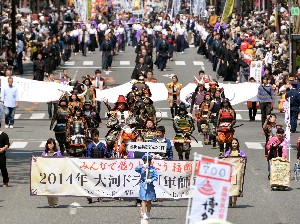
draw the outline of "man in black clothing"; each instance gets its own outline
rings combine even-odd
[[[148,65],[144,64],[144,58],[139,58],[139,64],[135,66],[135,67],[132,74],[131,79],[134,79],[138,80],[141,73],[142,75],[143,73],[144,78],[145,77],[149,69],[148,70]]]
[[[170,48],[169,44],[166,39],[166,35],[163,34],[162,36],[162,40],[158,43],[158,45],[156,49],[157,55],[157,59],[155,64],[157,65],[158,69],[162,70],[160,71],[165,71],[166,66],[169,55]]]
[[[34,63],[34,80],[43,81],[44,81],[45,65],[45,61],[41,58],[43,57],[42,54],[39,53],[37,57],[37,59]]]
[[[100,50],[102,53],[102,69],[107,71],[110,66],[110,62],[111,58],[113,55],[113,47],[112,43],[109,39],[109,37],[107,34],[105,37],[105,40],[101,43]]]
[[[8,149],[10,144],[9,143],[9,138],[7,134],[1,131],[0,132],[0,168],[3,179],[3,187],[8,187],[8,185],[9,179],[7,170],[6,165],[6,149]],[[1,123],[0,126],[1,128]]]

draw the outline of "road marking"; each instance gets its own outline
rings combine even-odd
[[[185,61],[175,61],[175,65],[186,65]]]
[[[68,61],[64,63],[64,65],[73,66],[75,63],[75,61]]]
[[[28,143],[29,142],[13,142],[10,146],[11,149],[14,149],[25,148]]]
[[[162,117],[163,118],[167,118],[168,117],[168,113],[166,112],[156,112],[156,117],[158,118]]]
[[[89,66],[93,65],[93,61],[83,61],[83,65],[89,65]]]
[[[43,119],[45,115],[45,113],[33,113],[29,119]]]
[[[124,65],[122,66],[126,65],[130,65],[130,61],[120,61],[120,65]]]
[[[256,114],[255,120],[256,119],[257,120],[261,120],[261,114]]]
[[[170,74],[168,74],[164,74],[166,75],[161,75],[168,78],[172,78],[173,76],[173,74],[168,75]]]
[[[87,69],[85,68],[92,69],[102,69],[102,68],[101,66],[97,67],[95,67],[89,66],[91,67],[84,66],[86,67],[82,66],[75,66],[77,67],[69,66],[63,66],[60,68],[65,69],[72,69],[70,68],[75,69]],[[110,67],[113,69],[132,69],[136,67],[134,67]]]
[[[260,144],[262,143],[256,142],[245,142],[245,146],[246,144],[247,148],[254,149],[263,149],[262,145]]]
[[[242,120],[242,116],[240,114],[236,114],[236,119],[238,120]]]
[[[191,143],[191,147],[195,147],[193,148],[197,147],[201,147],[199,148],[203,147],[202,141],[198,141],[198,143],[194,140],[192,140]],[[174,146],[174,143],[171,139],[171,145]]]
[[[201,61],[193,61],[193,64],[196,65],[204,66],[204,63]]]
[[[20,119],[18,118],[22,115],[20,114],[15,114],[14,117],[14,119]]]
[[[42,141],[42,142],[39,147],[40,148],[44,148],[47,142],[48,141]]]

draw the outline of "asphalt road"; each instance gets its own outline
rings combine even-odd
[[[133,201],[119,201],[109,200],[88,204],[85,198],[75,197],[59,197],[60,208],[48,209],[46,197],[29,196],[30,155],[41,155],[46,140],[50,137],[54,137],[54,133],[49,130],[50,121],[47,112],[47,105],[43,103],[21,103],[16,113],[15,129],[2,129],[9,134],[12,145],[7,154],[8,159],[7,163],[10,179],[10,188],[0,188],[0,223],[63,223],[123,223],[128,224],[139,223],[139,208],[135,208]],[[291,191],[271,191],[267,175],[267,164],[264,154],[263,144],[264,140],[260,121],[249,122],[247,108],[245,102],[234,106],[238,114],[238,124],[244,123],[242,127],[236,129],[235,136],[240,140],[241,146],[248,156],[244,190],[244,197],[238,199],[236,208],[230,208],[228,214],[228,220],[233,223],[284,223],[288,224],[299,223],[300,215],[297,203],[300,198],[300,183],[291,180]],[[166,72],[155,71],[155,76],[159,82],[166,83],[171,81],[169,74],[178,74],[179,80],[184,86],[193,81],[193,76],[197,75],[199,70],[204,67],[205,71],[215,77],[210,64],[203,56],[197,55],[195,47],[186,50],[185,54],[174,54],[174,62],[168,62]],[[165,224],[184,223],[187,206],[187,200],[173,201],[155,202],[153,206],[151,223],[161,223]],[[114,59],[112,71],[104,75],[111,87],[119,85],[129,81],[134,65],[135,55],[132,47],[127,47],[126,52],[120,53]],[[68,68],[70,77],[78,79],[85,74],[93,75],[96,68],[101,67],[101,58],[99,53],[89,54],[85,57],[72,55],[72,59],[64,66]],[[163,112],[168,112],[160,124],[165,125],[168,138],[173,138],[174,134],[167,102],[159,102],[154,105]],[[200,141],[192,150],[205,155],[214,157],[218,155],[218,149],[212,149],[208,146],[203,146]],[[78,202],[83,207],[76,210],[76,215],[71,215],[69,205],[74,202]],[[29,63],[24,77],[32,78],[31,66]],[[101,136],[106,135],[107,129],[103,123],[99,129]],[[291,135],[292,145],[295,145],[300,132]],[[296,157],[296,151],[291,149],[292,167]],[[279,114],[278,123],[283,124],[283,114]],[[195,135],[201,141],[203,137]],[[102,110],[102,118],[106,111]],[[57,76],[61,75],[59,70]]]

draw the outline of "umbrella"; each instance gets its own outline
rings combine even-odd
[[[31,9],[27,8],[20,8],[18,11],[21,13],[25,13],[29,14],[32,13]]]

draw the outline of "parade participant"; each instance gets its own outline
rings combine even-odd
[[[131,78],[131,79],[135,79],[135,80],[139,79],[141,73],[144,76],[145,76],[149,70],[148,66],[144,63],[144,58],[142,57],[140,58],[139,59],[139,64],[136,65],[132,73]],[[143,76],[143,80],[144,78]]]
[[[87,122],[88,128],[88,138],[90,138],[92,137],[90,132],[91,132],[92,129],[97,128],[99,127],[100,119],[99,114],[94,111],[93,108],[93,107],[90,101],[86,101],[88,102],[85,102],[83,108],[84,116]]]
[[[258,107],[259,107],[259,103],[256,101],[247,101],[247,105],[249,112],[249,120],[251,121],[255,121],[255,119]],[[255,81],[255,80],[252,76],[249,80],[249,82],[254,83]]]
[[[95,108],[96,104],[96,94],[95,87],[92,83],[91,79],[89,76],[83,80],[83,84],[85,85],[86,89],[87,89],[85,94],[84,95],[85,99],[84,102],[91,101],[92,104]]]
[[[155,139],[156,133],[156,127],[152,119],[148,118],[145,123],[144,131],[143,136],[145,141],[148,142],[153,141],[151,140]]]
[[[71,52],[72,44],[72,40],[73,38],[69,35],[71,34],[69,29],[66,30],[66,35],[64,35],[62,39],[64,47],[62,58],[63,61],[68,61],[71,57],[72,50]],[[79,35],[79,39],[74,41],[78,41],[78,46],[79,44],[80,46],[80,43],[78,40],[79,40],[80,36],[80,32]],[[81,31],[77,31],[79,32]]]
[[[115,126],[116,125],[120,126],[124,126],[125,124],[132,125],[136,122],[134,118],[133,114],[129,109],[127,102],[124,96],[123,95],[119,95],[118,99],[114,106],[109,113],[109,119],[106,125],[110,128]],[[112,126],[110,125],[115,124]]]
[[[204,85],[204,84],[199,83],[196,88],[193,94],[192,93],[191,102],[190,111],[191,115],[193,113],[193,109],[195,109],[195,117],[196,121],[198,119],[198,115],[200,106],[204,99],[206,93],[206,89]],[[200,132],[199,129],[198,131]]]
[[[179,160],[183,160],[183,153],[185,153],[185,159],[189,161],[189,157],[191,148],[190,141],[191,143],[190,136],[195,128],[193,119],[187,112],[185,104],[182,101],[179,106],[178,111],[174,119],[173,123],[173,127],[176,133],[176,135],[174,139],[174,146],[177,152],[178,152]]]
[[[280,128],[276,130],[276,136],[270,138],[266,145],[266,148],[268,151],[267,159],[268,163],[268,179],[270,179],[270,160],[274,159],[272,158],[281,157],[286,158],[287,156],[287,146],[288,144],[286,139],[285,138],[285,133],[284,129]]]
[[[171,141],[169,139],[165,138],[165,127],[163,126],[158,126],[156,129],[156,138],[151,140],[150,142],[161,143],[167,143],[166,152],[164,153],[157,153],[159,154],[154,153],[153,157],[161,159],[173,160],[173,153]]]
[[[173,61],[174,46],[175,47],[176,47],[175,40],[175,36],[176,35],[172,34],[172,30],[170,29],[168,29],[168,36],[167,34],[166,38],[169,44],[169,60],[172,61]]]
[[[105,83],[105,78],[101,77],[101,70],[97,69],[96,71],[95,69],[95,76],[93,78],[93,82],[92,80],[93,86],[95,86],[96,91],[97,89],[101,91],[107,88],[106,81]],[[97,104],[96,106],[96,110],[100,115],[101,105],[101,101],[98,100],[96,103]],[[97,96],[97,90],[96,92],[96,98]]]
[[[82,29],[80,30],[79,31],[79,38],[78,40],[81,47],[82,55],[82,56],[86,56],[86,50],[89,40],[89,33],[87,29],[86,25],[82,25]]]
[[[299,111],[300,103],[300,93],[298,88],[297,90],[297,87],[299,83],[294,81],[295,82],[291,82],[292,87],[286,94],[285,98],[290,101],[290,118],[291,132],[294,133],[296,132],[297,127],[297,123]]]
[[[144,75],[142,74],[140,74],[139,79],[135,82],[134,83],[132,88],[137,92],[134,94],[141,95],[141,97],[151,97],[152,95],[151,90],[150,92],[150,88],[145,82]]]
[[[231,141],[232,141],[234,133],[234,131],[233,127],[236,122],[236,114],[230,103],[229,99],[225,98],[220,105],[220,109],[218,113],[217,124],[218,138],[218,142],[220,150],[219,156],[222,157],[224,154],[224,148],[225,148],[224,144],[226,144],[226,151],[229,149]]]
[[[184,53],[185,46],[185,42],[186,28],[185,29],[184,24],[181,20],[180,22],[180,27],[177,28],[177,52],[181,52],[179,53],[182,54]]]
[[[9,139],[8,135],[4,132],[1,131],[0,136],[0,168],[3,180],[3,187],[8,187],[9,179],[8,172],[6,166],[6,151],[9,147],[10,146]],[[1,122],[0,124],[0,129],[1,127]]]
[[[82,109],[79,107],[75,107],[73,111],[72,116],[69,116],[67,123],[66,130],[67,141],[70,145],[69,150],[69,154],[73,156],[81,156],[85,153],[86,147],[85,141],[88,128],[87,122],[86,121],[83,115]]]
[[[15,111],[19,104],[18,89],[17,87],[13,85],[13,79],[14,78],[10,77],[6,80],[8,81],[8,86],[2,89],[1,94],[1,99],[3,108],[4,106],[5,120],[5,128],[13,128],[14,122],[14,117]]]
[[[130,126],[128,125],[126,125],[121,128],[121,132],[119,133],[117,137],[117,141],[115,143],[114,149],[113,153],[115,154],[116,158],[122,158],[126,157],[127,158],[128,153],[127,148],[127,144],[132,141],[133,141],[135,137],[134,128],[130,128]]]
[[[240,150],[240,145],[238,139],[234,138],[232,140],[230,149],[225,153],[224,157],[230,158],[233,157],[239,157],[246,158],[246,155],[244,151]],[[236,207],[237,196],[230,196],[229,201],[229,206]]]
[[[34,71],[33,69],[34,75],[34,80],[40,81],[44,81],[45,65],[45,61],[42,59],[43,57],[41,53],[40,52],[37,56],[37,60],[34,61]]]
[[[94,25],[95,24],[91,24],[91,26],[89,30],[88,31],[89,39],[88,43],[88,47],[89,53],[91,53],[95,52],[95,49],[98,48],[97,42],[98,44],[97,35],[97,31]]]
[[[210,121],[209,120],[210,138],[213,142],[213,148],[216,148],[217,136],[217,129],[216,131],[217,125],[217,120],[218,114],[222,100],[221,95],[221,90],[218,88],[215,93],[211,102],[210,105],[208,116]]]
[[[145,109],[149,118],[153,120],[154,124],[158,123],[157,122],[156,115],[156,110],[154,106],[153,107],[153,102],[149,97],[145,97],[144,99]]]
[[[204,144],[207,145],[212,143],[209,140],[209,134],[210,136],[209,129],[209,118],[208,116],[209,110],[211,103],[211,97],[209,93],[207,92],[205,96],[204,100],[201,104],[199,111],[197,122],[197,126],[201,126],[197,128],[202,131],[202,132],[204,136]]]
[[[43,152],[41,156],[46,157],[59,157],[63,155],[57,150],[57,149],[55,140],[53,138],[49,138],[46,143],[45,147],[45,151]],[[54,208],[59,207],[58,202],[58,197],[52,196],[47,196],[48,202],[49,209],[50,208]]]
[[[170,48],[169,44],[166,39],[166,35],[164,34],[162,34],[162,38],[161,41],[158,42],[156,49],[157,58],[154,64],[157,65],[158,69],[160,69],[162,71],[166,71],[166,67],[167,61],[169,56]]]
[[[102,69],[106,71],[107,71],[110,66],[111,57],[113,56],[113,46],[111,41],[108,34],[107,36],[106,34],[105,39],[102,43],[100,47],[101,54],[102,58]]]
[[[69,100],[68,107],[71,111],[72,113],[74,112],[74,108],[76,107],[83,108],[83,104],[76,93],[72,93]]]
[[[68,117],[70,116],[71,112],[69,108],[67,106],[67,102],[66,98],[63,98],[59,100],[58,108],[55,112],[50,125],[50,130],[52,130],[54,124],[56,121],[56,124],[53,130],[55,133],[55,137],[59,144],[61,154],[65,154],[64,153],[67,147],[66,136],[66,128]]]
[[[147,221],[150,217],[150,213],[152,205],[152,201],[156,199],[155,190],[153,182],[158,180],[158,174],[155,167],[151,166],[152,157],[150,155],[146,154],[142,157],[144,164],[145,165],[135,167],[135,171],[141,174],[140,184],[139,199],[140,200],[142,200],[142,210],[141,208],[142,214],[142,218]]]
[[[56,112],[58,106],[58,102],[56,101],[49,101],[51,102],[47,102],[48,107],[48,111],[49,119],[53,118],[52,117],[52,106],[54,107],[54,111],[53,111],[55,114],[55,110]],[[55,75],[52,73],[50,73],[48,77],[48,81],[47,79],[46,82],[51,82],[60,83],[60,81],[55,79]]]
[[[266,120],[263,126],[263,131],[266,138],[265,142],[265,146],[270,139],[270,138],[276,136],[276,133],[279,128],[282,128],[282,125],[278,125],[276,124],[277,118],[276,114],[271,114],[269,115],[268,115]],[[265,149],[265,156],[269,155],[268,154],[268,152],[266,148]]]
[[[205,73],[203,70],[200,70],[199,73],[199,75],[197,79],[195,79],[194,83],[196,84],[200,84],[209,83],[212,79],[210,75],[206,74]]]
[[[157,83],[157,79],[153,77],[153,72],[149,71],[148,71],[146,75],[146,79],[145,77],[144,81],[147,82]]]
[[[71,78],[68,76],[68,72],[67,69],[63,69],[63,76],[60,80],[61,83],[65,85],[67,85],[71,82]]]
[[[171,82],[167,84],[168,92],[168,100],[171,112],[172,118],[177,114],[177,109],[180,102],[180,92],[182,88],[182,84],[178,82],[178,77],[175,75],[173,75],[172,78],[172,82]]]
[[[260,104],[261,113],[261,117],[262,125],[264,124],[267,117],[271,112],[273,107],[273,105],[275,102],[275,98],[274,91],[271,84],[270,86],[269,82],[268,84],[269,78],[265,76],[262,79],[262,83],[258,88],[258,92],[257,97]]]

